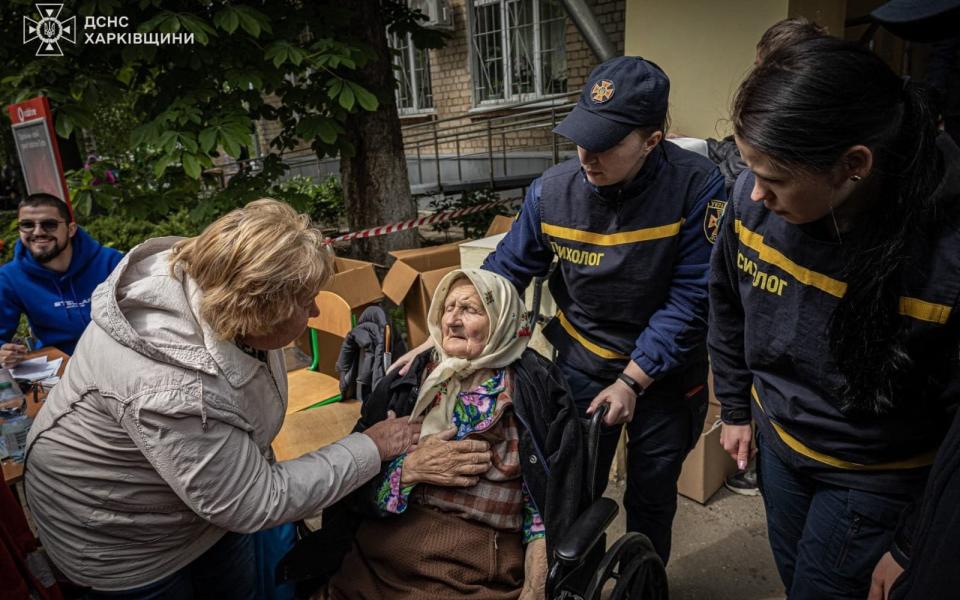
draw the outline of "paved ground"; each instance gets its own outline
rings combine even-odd
[[[705,507],[680,496],[678,513],[674,525],[673,551],[668,570],[671,600],[764,600],[783,597],[783,592],[766,537],[766,528],[761,497],[741,497],[722,488]],[[622,510],[612,527],[610,539],[616,539],[625,529]],[[611,482],[606,494],[619,501],[623,488]]]

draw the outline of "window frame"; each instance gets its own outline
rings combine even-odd
[[[391,61],[397,86],[394,91],[395,103],[400,117],[417,116],[435,114],[436,110],[433,100],[432,79],[430,58],[428,49],[420,49],[415,46],[410,33],[405,34],[405,45],[402,49],[395,46],[394,42],[400,40],[401,34],[388,32],[388,46],[391,51]],[[423,52],[426,62],[424,70],[429,81],[431,106],[420,106],[424,99],[420,97],[420,76],[417,72],[416,54],[418,51]],[[413,107],[402,107],[400,101],[400,87],[404,82],[397,76],[401,73],[405,73],[409,79],[412,102]],[[404,64],[397,64],[399,59]]]
[[[470,77],[471,81],[471,99],[474,110],[540,99],[549,99],[566,94],[567,90],[560,92],[543,92],[544,85],[542,57],[544,53],[542,35],[541,0],[467,0],[467,28],[466,28]],[[480,6],[498,5],[500,17],[500,35],[501,55],[500,60],[503,70],[503,89],[501,97],[480,100],[478,89],[478,79],[481,75],[476,41],[477,29],[475,9]],[[531,49],[534,71],[534,91],[515,94],[508,93],[513,87],[513,50],[510,43],[511,27],[508,3],[529,1],[532,5],[533,48]],[[566,42],[564,38],[561,50],[566,55]],[[562,22],[566,24],[566,14]]]

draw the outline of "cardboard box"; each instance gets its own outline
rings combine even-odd
[[[485,238],[499,234],[508,232],[516,218],[505,215],[496,215],[491,222],[485,234]]]
[[[361,405],[359,401],[339,402],[294,413],[287,415],[281,429],[273,443],[274,453],[278,461],[290,460],[339,440],[350,433],[359,418]]]
[[[319,312],[319,316],[309,320],[308,326],[318,331],[318,335],[320,360],[318,370],[333,377],[337,376],[335,366],[343,340],[352,328],[353,317],[358,317],[370,305],[380,302],[384,298],[373,264],[368,262],[337,257],[334,264],[335,272],[328,284],[316,297]],[[297,348],[308,356],[312,355],[309,332],[305,332],[296,341]]]
[[[384,296],[374,269],[374,264],[363,261],[337,257],[335,261],[335,274],[318,297],[318,301],[322,301],[324,294],[332,294],[343,300],[349,307],[350,311],[358,317],[367,306],[382,300]],[[352,326],[347,323],[346,330],[341,320],[329,325],[325,331],[345,335]]]
[[[460,266],[460,257],[459,244],[449,244],[433,247],[389,252],[396,259],[384,279],[382,289],[384,294],[395,303],[404,307],[409,341],[411,347],[417,346],[426,340],[429,335],[426,317],[434,292],[439,282],[446,274]]]
[[[704,505],[723,484],[724,480],[736,471],[736,463],[722,447],[720,443],[721,424],[719,420],[719,405],[712,402],[708,404],[703,432],[694,448],[687,457],[683,465],[681,474],[678,480],[678,492],[684,496]]]

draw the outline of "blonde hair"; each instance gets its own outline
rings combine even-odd
[[[307,215],[298,213],[286,203],[264,197],[221,217],[211,224],[198,236],[180,241],[172,248],[171,269],[180,266],[198,285],[203,292],[201,316],[222,339],[234,339],[245,336],[267,334],[279,323],[291,317],[296,309],[308,298],[312,298],[333,274],[333,254],[324,244],[323,234],[313,227]]]

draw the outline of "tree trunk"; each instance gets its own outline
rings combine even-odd
[[[416,218],[416,206],[411,194],[400,129],[400,122],[395,99],[395,82],[390,51],[387,44],[386,31],[379,0],[354,0],[353,9],[359,17],[352,21],[355,35],[374,50],[378,57],[357,73],[355,80],[379,98],[379,109],[374,112],[360,111],[348,117],[346,138],[356,149],[354,157],[341,157],[340,165],[343,190],[350,231]],[[407,231],[354,241],[351,254],[382,264],[386,264],[388,250],[417,247],[418,241],[416,230]]]

